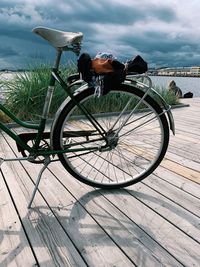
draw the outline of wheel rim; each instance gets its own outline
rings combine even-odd
[[[63,154],[62,157],[66,164],[69,171],[79,179],[87,183],[98,187],[121,186],[132,184],[146,177],[158,165],[166,150],[164,146],[165,135],[162,121],[153,108],[145,101],[142,103],[128,121],[125,127],[118,133],[117,132],[123,122],[127,117],[127,113],[117,122],[113,130],[112,128],[117,117],[117,113],[109,113],[109,115],[103,114],[95,116],[107,132],[112,130],[112,133],[116,134],[113,146],[106,149],[100,149],[105,146],[105,141],[94,142],[94,144],[99,146],[99,150],[98,150],[80,155],[80,152]],[[94,128],[88,120],[80,119],[80,113],[77,117],[76,111],[77,107],[73,107],[73,109],[67,114],[61,132],[68,130],[94,130]],[[114,99],[120,99],[122,97],[118,91],[114,92],[114,91],[103,97],[105,102],[112,94]],[[93,94],[89,94],[87,98],[85,98],[81,101],[84,106],[88,108],[93,98]],[[63,147],[68,141],[60,135],[60,147]],[[71,138],[70,142],[73,144],[76,142],[80,142],[82,138]],[[96,104],[101,103],[101,98],[96,100]],[[133,94],[126,93],[130,98]],[[143,106],[142,112],[137,111]],[[136,96],[134,97],[139,101],[140,97]],[[108,111],[105,109],[104,113]],[[92,140],[93,136],[89,138]]]

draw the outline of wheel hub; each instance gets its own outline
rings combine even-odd
[[[113,149],[117,146],[119,138],[115,131],[111,130],[112,131],[108,131],[106,135],[106,139],[107,141],[106,145],[102,146],[99,150],[102,152],[103,151],[109,151]]]

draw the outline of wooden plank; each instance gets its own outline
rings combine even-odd
[[[194,124],[194,127],[198,127],[200,126],[196,123],[199,121],[199,117],[197,116],[193,116],[198,113],[197,112],[199,108],[190,106],[190,107],[180,109],[173,112],[174,115],[177,121],[181,122],[180,123],[184,122],[189,125],[190,124]],[[185,118],[185,121],[182,120]]]
[[[46,235],[43,234],[43,240],[47,238],[47,234],[53,235],[57,242],[51,241],[55,243],[52,253],[52,258],[56,257],[56,255],[62,243],[62,254],[70,246],[65,242],[61,242],[62,238],[58,234],[56,229],[64,229],[67,234],[76,246],[84,261],[90,266],[110,266],[113,264],[117,266],[129,266],[133,265],[132,261],[125,255],[121,251],[121,250],[104,231],[92,218],[89,214],[83,215],[81,214],[85,214],[85,209],[81,206],[77,204],[73,196],[66,191],[55,179],[50,172],[45,172],[40,187],[42,192],[45,196],[46,200],[50,203],[53,208],[53,212],[45,208],[45,204],[40,204],[40,194],[37,193],[34,203],[34,212],[39,214],[41,220],[41,224],[40,228],[44,230],[43,222],[45,219],[46,231]],[[23,162],[27,172],[32,176],[34,181],[41,166],[31,164],[27,162]],[[70,217],[68,214],[74,205],[75,205],[76,214]],[[82,217],[87,217],[83,224],[87,224],[87,228],[81,226],[82,222],[81,221]],[[24,185],[30,193],[31,190],[27,184],[26,180],[24,180]],[[62,228],[55,225],[58,219]],[[90,225],[92,231],[94,230],[95,235],[91,235],[90,230]],[[55,214],[62,213],[59,218]],[[55,228],[51,229],[52,223],[53,223]],[[109,252],[107,247],[113,248]],[[85,266],[76,264],[75,266]],[[50,216],[50,222],[47,221]],[[50,189],[54,189],[53,193]],[[28,234],[31,234],[28,229]],[[17,170],[20,169],[18,165]],[[35,247],[33,247],[34,251]]]
[[[196,124],[199,120],[198,116],[194,116],[195,113],[196,115],[196,112],[199,108],[191,106],[189,107],[180,109],[174,112],[173,112],[178,121],[180,120],[180,122],[181,122],[183,118],[186,118],[185,122],[189,124],[191,123],[196,125],[193,126],[197,127],[196,126],[198,127],[198,125]]]
[[[159,165],[167,169],[172,170],[176,173],[181,175],[186,178],[191,180],[199,184],[200,184],[200,174],[199,172],[184,166],[183,166],[180,164],[166,158],[165,157]],[[154,155],[148,149],[148,151],[140,147],[135,146],[133,147],[129,145],[124,143],[124,149],[126,149],[128,154],[128,152],[130,152],[134,154],[137,153],[137,154],[141,154],[143,157],[144,158],[148,160],[153,160]]]
[[[190,238],[181,233],[177,233],[177,229],[170,225],[166,224],[164,219],[157,218],[157,214],[150,210],[150,215],[148,209],[140,204],[138,207],[137,203],[133,199],[128,200],[121,200],[122,206],[119,205],[118,196],[122,197],[119,191],[113,191],[117,194],[110,193],[115,199],[113,202],[110,197],[109,200],[119,209],[123,212],[129,207],[130,207],[126,214],[129,218],[132,212],[132,216],[131,218],[134,222],[141,226],[141,223],[144,230],[148,229],[148,234],[150,235],[153,226],[155,232],[151,235],[158,241],[157,232],[155,225],[157,226],[162,234],[160,235],[162,236],[159,240],[159,243],[163,246],[162,240],[163,234],[165,237],[164,243],[167,242],[170,242],[170,244],[165,244],[165,248],[171,247],[170,251],[176,258],[176,248],[181,246],[181,251],[178,257],[185,262],[189,261],[190,256],[189,254],[185,256],[181,255],[185,253],[185,248],[182,244],[182,239],[186,239],[184,241],[184,245],[190,243]],[[197,267],[198,257],[198,249],[196,250],[195,248],[197,244],[195,242],[191,241],[193,244],[191,247],[191,252],[193,253],[193,249],[195,250],[195,254],[193,254],[197,259],[195,258],[193,262]],[[164,234],[162,232],[163,227],[159,228],[161,225],[164,225]],[[74,186],[70,186],[70,190],[73,190]],[[66,182],[66,185],[69,189],[69,183]],[[137,223],[135,220],[135,216],[138,217]],[[169,230],[170,234],[168,239],[167,235]],[[178,240],[174,241],[173,237],[176,239],[178,236]],[[147,220],[144,223],[143,219]],[[157,224],[157,220],[160,222]],[[106,207],[104,209],[108,210]],[[172,245],[175,244],[175,247]],[[101,199],[101,203],[103,203],[102,201]],[[139,211],[140,215],[138,215]],[[152,247],[154,247],[153,245],[152,243]],[[54,171],[55,173],[55,166]],[[57,170],[57,165],[56,168]],[[96,198],[95,201],[96,203]]]
[[[199,249],[200,251],[200,246],[197,242],[190,238],[181,231],[176,228],[176,227],[160,216],[154,211],[148,207],[144,206],[142,202],[134,198],[134,191],[133,195],[125,194],[118,193],[118,194],[109,193],[105,192],[105,197],[108,199],[121,210],[123,210],[123,213],[127,216],[142,228],[149,235],[155,238],[155,240],[185,266],[199,266],[200,258]]]
[[[169,170],[161,167],[160,165],[154,172],[155,175],[159,177],[159,178],[176,187],[177,187],[183,191],[188,193],[200,199],[200,185],[193,182],[192,181],[185,178],[180,175],[173,172],[173,170]]]
[[[35,215],[31,218],[36,221],[41,220],[41,229],[45,232],[42,238],[47,240],[47,232],[51,232],[57,224],[74,240],[87,264],[91,266],[98,262],[100,266],[109,266],[113,263],[117,266],[133,264],[147,266],[158,266],[162,264],[170,266],[180,266],[179,260],[184,266],[198,266],[199,256],[197,252],[199,248],[199,227],[195,216],[199,216],[199,203],[196,198],[199,185],[183,177],[183,171],[176,173],[177,168],[169,169],[172,167],[171,162],[183,166],[190,171],[190,162],[194,171],[199,172],[198,157],[199,153],[198,148],[199,144],[198,133],[199,126],[195,126],[193,131],[188,132],[187,127],[198,121],[190,115],[196,109],[191,109],[189,113],[185,113],[187,119],[186,128],[180,119],[184,119],[184,113],[179,111],[179,118],[177,122],[179,136],[174,138],[174,145],[166,158],[170,163],[167,168],[159,167],[157,174],[161,176],[162,180],[153,175],[142,183],[133,186],[128,192],[122,190],[111,192],[101,191],[90,192],[90,188],[81,184],[69,176],[58,163],[52,164],[52,171],[56,174],[57,178],[63,182],[64,186],[55,181],[52,174],[48,170],[42,179],[40,187],[45,199],[45,201],[38,192],[34,203],[40,209],[34,208]],[[20,200],[27,202],[30,196],[32,185],[30,180],[25,182],[20,177],[27,177],[32,176],[34,180],[39,167],[25,162],[23,164],[27,170],[29,175],[25,172],[19,163],[7,164],[12,170],[11,174],[17,179],[18,187],[17,192],[26,196]],[[183,145],[188,147],[188,151],[196,153],[195,157],[196,163],[191,162],[190,158],[186,159],[184,153],[180,153]],[[41,263],[45,266],[52,266],[51,254],[48,260]],[[179,150],[179,156],[172,150],[176,148],[176,143]],[[16,188],[14,184],[11,191],[14,197]],[[59,249],[62,241],[54,245]],[[45,203],[46,199],[52,209]],[[56,237],[50,237],[53,242]],[[66,176],[71,178],[66,181]],[[21,205],[18,201],[17,207]],[[110,253],[113,248],[115,252]],[[48,225],[44,229],[43,225]]]
[[[23,224],[37,259],[41,266],[73,266],[75,267],[80,266],[86,266],[86,265],[66,233],[55,218],[43,199],[39,193],[37,196],[37,207],[28,211],[27,206],[30,199],[30,195],[33,189],[33,184],[24,169],[19,162],[7,162],[2,164],[2,171],[7,181],[11,193],[14,200]],[[4,149],[5,155],[14,156],[12,152],[6,144],[1,142],[0,146],[3,151]],[[31,169],[34,169],[33,164]]]
[[[80,245],[81,245],[84,240],[85,247],[80,251],[85,251],[84,256],[89,265],[97,264],[99,255],[97,256],[95,251],[92,250],[91,246],[99,248],[104,259],[102,262],[108,261],[106,266],[110,266],[112,262],[122,263],[119,260],[119,255],[124,254],[128,257],[133,260],[136,265],[140,265],[142,260],[143,266],[159,266],[162,264],[172,266],[180,266],[179,262],[173,257],[154,240],[154,238],[150,237],[142,230],[125,216],[124,216],[122,212],[115,208],[107,201],[99,195],[95,196],[95,200],[90,202],[91,197],[93,198],[93,193],[90,197],[90,191],[88,191],[88,187],[78,182],[71,177],[67,180],[62,178],[62,181],[66,187],[74,196],[77,200],[75,204],[69,202],[69,199],[63,186],[55,182],[55,179],[50,180],[51,176],[49,173],[45,173],[42,181],[40,185],[41,190],[43,193],[50,206],[54,206],[54,212],[61,223],[63,223],[63,218],[69,218],[70,223],[66,225],[66,221],[64,220],[63,228],[65,227],[71,237]],[[120,249],[121,253],[117,255],[113,245],[104,238],[102,232],[98,231],[94,221],[98,223],[99,227],[103,229],[107,234]],[[57,177],[69,177],[69,176],[59,163],[54,163],[52,171],[57,174]],[[28,172],[34,177],[36,176],[36,170],[37,166],[33,169],[29,163],[23,162],[23,164]],[[142,252],[140,258],[138,258],[138,251]],[[89,220],[89,214],[94,219],[93,221]],[[67,209],[64,207],[68,207],[67,203],[71,204]],[[74,210],[70,210],[72,206]],[[83,225],[81,229],[79,225]],[[80,208],[80,203],[83,208]],[[110,250],[107,248],[113,248]],[[152,252],[152,247],[154,248]]]
[[[184,204],[181,205],[180,201],[176,199],[182,196],[177,193],[178,197],[174,194],[176,189],[171,187],[172,192],[169,197],[169,192],[165,197],[165,192],[161,189],[165,189],[165,184],[159,186],[160,190],[156,191],[157,188],[151,183],[152,179],[147,179],[140,183],[133,186],[134,190],[128,190],[129,193],[135,197],[140,201],[149,207],[154,210],[160,215],[172,224],[185,233],[200,244],[200,232],[199,217],[195,215],[191,212],[190,207],[186,210]],[[191,201],[194,201],[194,198],[191,198]],[[156,179],[160,178],[153,178]]]
[[[173,143],[171,140],[167,151],[173,153],[175,155],[181,156],[186,159],[190,159],[192,162],[200,164],[200,159],[199,150],[197,151],[195,151],[191,144],[186,147],[187,146],[180,145],[176,143],[178,142]]]
[[[169,148],[165,156],[165,158],[174,162],[178,164],[180,164],[185,167],[191,169],[200,173],[200,163],[194,161],[190,158],[186,158],[184,153],[181,154],[183,155],[178,155],[173,152],[172,153],[169,145]]]
[[[169,148],[168,146],[168,151],[177,155],[181,156],[185,158],[188,158],[193,160],[191,157],[194,153],[194,160],[194,161],[198,162],[199,158],[200,160],[199,149],[200,148],[199,146],[198,148],[199,144],[190,142],[188,141],[172,139],[170,139]]]
[[[175,136],[171,136],[171,139],[169,140],[175,140],[175,142],[179,142],[183,144],[182,145],[186,142],[182,143],[182,141],[187,141],[187,143],[196,144],[194,145],[199,145],[199,138],[195,135],[188,133],[187,134],[187,135],[184,133],[178,128],[176,131],[176,135]]]
[[[11,199],[8,191],[6,187],[2,173],[0,171],[0,266],[33,266],[37,264],[37,262],[30,247],[22,226],[14,206]]]
[[[183,121],[182,125],[179,121],[179,123],[176,123],[176,119],[175,118],[176,127],[178,127],[180,133],[181,132],[182,134],[187,133],[191,134],[191,137],[192,135],[195,139],[195,135],[198,139],[200,136],[199,129],[194,129],[193,124],[192,124],[188,126],[187,127]]]
[[[192,128],[196,130],[200,128],[199,123],[198,125],[199,121],[199,120],[198,116],[194,117],[194,115],[196,112],[193,111],[192,110],[190,114],[183,112],[183,114],[175,114],[175,119],[176,123],[182,127],[188,129],[191,125],[192,127]],[[194,112],[194,114],[192,113]]]
[[[165,169],[174,170],[172,171],[180,175],[197,183],[200,184],[200,174],[199,172],[184,166],[173,161],[168,159],[164,158],[160,165],[163,167],[167,168]]]
[[[81,184],[72,177],[69,179],[63,179],[61,178],[61,182],[68,188],[73,195],[75,195],[80,204],[83,205],[87,212],[91,214],[98,223],[118,245],[132,260],[133,258],[135,265],[150,266],[160,265],[162,264],[172,266],[179,266],[180,264],[164,249],[150,236],[138,226],[135,222],[130,220],[129,217],[125,216],[121,210],[117,208],[112,205],[103,197],[101,195],[99,190],[90,192],[88,190],[88,186]],[[52,164],[50,167],[53,172],[58,178],[60,181],[59,177],[63,177],[67,175],[65,169],[57,163],[58,164]],[[133,205],[130,201],[127,205]],[[138,252],[141,255],[138,259]]]
[[[144,183],[158,192],[165,195],[168,198],[173,201],[177,204],[199,217],[200,217],[200,210],[199,208],[200,204],[200,200],[194,196],[190,194],[188,194],[182,190],[175,187],[173,185],[166,182],[162,179],[157,179],[159,178],[154,175],[150,175],[149,177],[143,180]]]
[[[199,121],[199,120],[198,116],[194,118],[195,111],[194,114],[191,110],[191,114],[185,114],[184,110],[182,110],[182,113],[184,114],[175,114],[174,117],[176,122],[179,126],[180,128],[184,129],[189,132],[196,133],[199,135],[198,131],[200,127],[198,123]],[[193,131],[195,132],[191,131],[189,130],[195,130]],[[192,125],[192,129],[191,128]]]
[[[158,213],[165,218],[179,229],[184,232],[189,236],[200,244],[200,227],[199,223],[200,213],[199,211],[198,214],[194,214],[190,208],[185,209],[185,203],[181,203],[180,200],[185,201],[180,197],[184,194],[175,194],[176,189],[171,186],[170,188],[172,192],[167,192],[167,194],[161,190],[162,188],[165,188],[165,183],[159,185],[160,190],[157,192],[158,187],[155,187],[152,181],[160,178],[156,177],[157,178],[147,179],[133,187],[137,190],[137,194],[134,190],[134,196],[141,201],[147,205]],[[194,201],[194,197],[187,196],[190,201]],[[199,204],[199,200],[195,200],[198,204]]]

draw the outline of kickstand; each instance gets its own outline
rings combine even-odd
[[[30,201],[28,205],[28,209],[30,209],[34,198],[40,182],[41,178],[43,173],[50,163],[51,162],[50,157],[49,157],[45,159],[44,164],[44,165],[40,171],[37,178],[35,185]]]

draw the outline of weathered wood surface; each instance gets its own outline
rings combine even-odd
[[[59,162],[53,163],[44,173],[31,210],[27,208],[37,175],[41,167],[27,162],[4,162],[1,167],[0,176],[0,267],[9,266],[27,267],[32,266],[101,266],[189,266],[200,266],[200,98],[182,100],[191,106],[173,110],[176,128],[176,136],[171,136],[169,149],[164,160],[154,173],[143,181],[124,190],[107,191],[103,190],[95,190],[77,181],[66,172]],[[15,144],[9,137],[0,132],[0,157],[13,157],[16,153]]]

